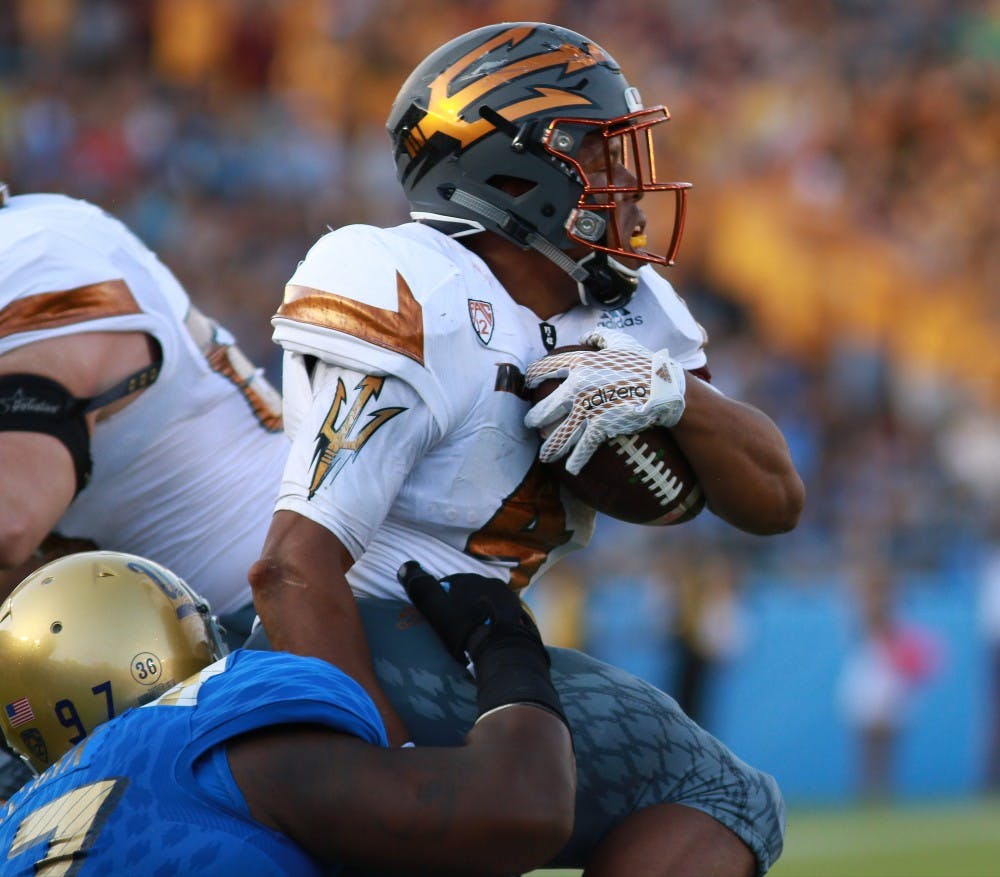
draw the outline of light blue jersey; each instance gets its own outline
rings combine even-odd
[[[179,685],[152,704],[131,710],[102,726],[0,808],[0,876],[7,877],[48,873],[79,877],[131,877],[154,874],[158,877],[188,877],[199,874],[289,877],[309,877],[330,873],[288,838],[253,820],[227,766],[223,742],[257,728],[286,723],[322,724],[377,745],[388,745],[383,723],[371,699],[356,682],[325,661],[282,653],[236,651]]]

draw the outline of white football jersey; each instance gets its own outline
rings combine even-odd
[[[162,367],[157,381],[126,407],[97,422],[91,441],[93,470],[90,482],[76,497],[55,529],[64,536],[90,539],[100,547],[148,556],[173,570],[210,601],[215,613],[232,611],[251,601],[246,572],[263,545],[289,444],[281,428],[280,398],[240,355],[230,335],[197,313],[174,275],[122,224],[93,205],[60,195],[15,196],[0,211],[0,354],[42,339],[90,331],[141,331],[153,337],[162,349]]]
[[[357,595],[406,598],[394,575],[404,560],[415,559],[436,576],[466,571],[498,576],[521,590],[566,552],[585,545],[593,532],[594,513],[561,489],[550,472],[537,462],[539,435],[522,424],[530,404],[519,394],[524,369],[554,346],[574,343],[597,323],[632,321],[627,328],[649,346],[667,348],[689,370],[704,366],[703,332],[665,280],[644,269],[639,291],[625,312],[577,308],[546,323],[511,298],[482,260],[454,240],[424,225],[410,223],[389,229],[350,225],[325,235],[311,249],[288,284],[283,305],[273,320],[274,338],[285,349],[284,400],[286,427],[294,443],[276,507],[292,510],[328,528],[356,559],[347,579]]]

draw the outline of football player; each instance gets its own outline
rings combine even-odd
[[[410,556],[437,576],[457,570],[501,578],[517,593],[590,537],[595,514],[561,489],[546,462],[560,460],[577,472],[604,437],[660,424],[670,429],[698,475],[713,513],[747,532],[772,535],[795,527],[804,493],[781,433],[766,415],[713,389],[708,382],[703,331],[657,268],[671,264],[679,242],[688,184],[659,178],[653,144],[670,116],[664,106],[646,107],[607,51],[580,34],[544,23],[495,24],[457,37],[421,62],[403,85],[387,119],[399,179],[411,205],[412,222],[393,228],[347,225],[320,238],[293,274],[273,323],[275,340],[284,348],[284,417],[293,442],[274,519],[260,560],[250,571],[256,606],[273,647],[326,658],[359,680],[374,697],[394,743],[457,744],[475,716],[474,686],[406,602],[393,571]],[[783,847],[784,805],[773,778],[739,760],[653,686],[577,652],[552,649],[553,678],[573,729],[579,782],[573,837],[550,865],[585,867],[588,877],[688,874],[747,875],[766,872]],[[521,389],[554,376],[566,377],[559,389],[530,411]],[[583,340],[597,350],[544,358],[547,351]],[[591,402],[609,381],[635,390]],[[541,448],[538,428],[554,426]]]
[[[356,682],[327,662],[288,653],[238,650],[228,654],[206,604],[181,578],[150,560],[115,552],[86,552],[56,560],[30,575],[0,607],[1,728],[9,743],[41,773],[0,809],[0,861],[6,877],[44,873],[130,877],[137,874],[208,874],[296,877],[335,873],[345,861],[420,873],[506,875],[536,866],[557,851],[571,830],[574,783],[572,745],[538,631],[504,582],[471,574],[442,583],[411,562],[402,567],[399,579],[451,649],[477,671],[478,719],[460,748],[388,750],[384,727],[373,702]]]
[[[253,616],[246,570],[257,557],[265,535],[289,445],[281,428],[280,397],[240,352],[231,335],[197,310],[173,274],[121,223],[93,205],[56,194],[9,195],[0,184],[0,473],[0,599],[45,559],[96,546],[133,552],[166,564],[200,589],[222,617],[235,643],[246,638]],[[23,771],[0,752],[0,799],[24,779]]]
[[[195,584],[222,616],[246,608],[251,600],[245,572],[263,542],[288,445],[281,423],[280,397],[243,355],[228,332],[198,311],[171,272],[121,223],[92,204],[51,193],[5,197],[0,205],[0,471],[0,570],[6,570],[4,597],[26,573],[24,566],[39,567],[50,547],[66,540],[71,550],[87,543],[152,557]]]

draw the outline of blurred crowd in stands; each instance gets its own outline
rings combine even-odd
[[[280,368],[267,323],[297,262],[326,227],[351,222],[390,224],[406,220],[382,124],[408,69],[446,38],[500,20],[548,20],[583,32],[615,55],[648,103],[666,102],[672,113],[663,161],[673,176],[693,181],[685,241],[670,278],[708,330],[715,384],[771,412],[788,437],[809,492],[808,512],[796,533],[767,540],[744,538],[706,514],[676,531],[631,533],[646,571],[657,567],[685,642],[711,656],[740,634],[724,595],[776,577],[798,586],[849,585],[870,565],[891,567],[898,578],[931,576],[944,587],[974,579],[977,559],[1000,541],[1000,4],[986,0],[759,0],[531,0],[6,0],[0,13],[0,175],[17,191],[57,190],[95,201],[127,221],[180,277],[201,307],[221,320],[274,376]],[[622,540],[610,521],[597,533],[610,569]],[[568,605],[600,598],[565,581],[550,586]],[[570,568],[562,577],[601,583],[597,551],[584,566]],[[576,627],[561,611],[566,641],[586,642],[586,606]],[[696,595],[715,612],[692,609],[687,595]],[[691,613],[715,620],[700,628]]]

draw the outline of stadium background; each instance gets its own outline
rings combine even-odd
[[[280,365],[267,325],[294,265],[325,228],[347,222],[397,223],[405,218],[382,125],[406,72],[437,44],[472,27],[501,20],[549,20],[594,37],[619,60],[648,103],[665,102],[671,108],[669,173],[694,182],[681,258],[669,276],[711,334],[710,357],[716,385],[771,412],[788,437],[809,493],[807,513],[793,534],[760,541],[728,531],[709,515],[670,531],[623,528],[602,520],[593,550],[534,590],[531,601],[552,640],[586,648],[686,696],[700,719],[744,757],[777,775],[793,808],[975,800],[990,790],[991,729],[1000,690],[1000,621],[990,616],[987,586],[1000,587],[1000,181],[1000,4],[983,0],[823,0],[811,3],[722,0],[532,0],[6,0],[0,8],[0,175],[16,192],[51,190],[91,199],[126,220],[182,279],[199,305],[230,327],[248,353],[277,378]],[[870,694],[848,671],[871,658],[875,618],[894,633],[892,692],[896,734],[883,734],[885,773],[864,766],[857,714]]]

